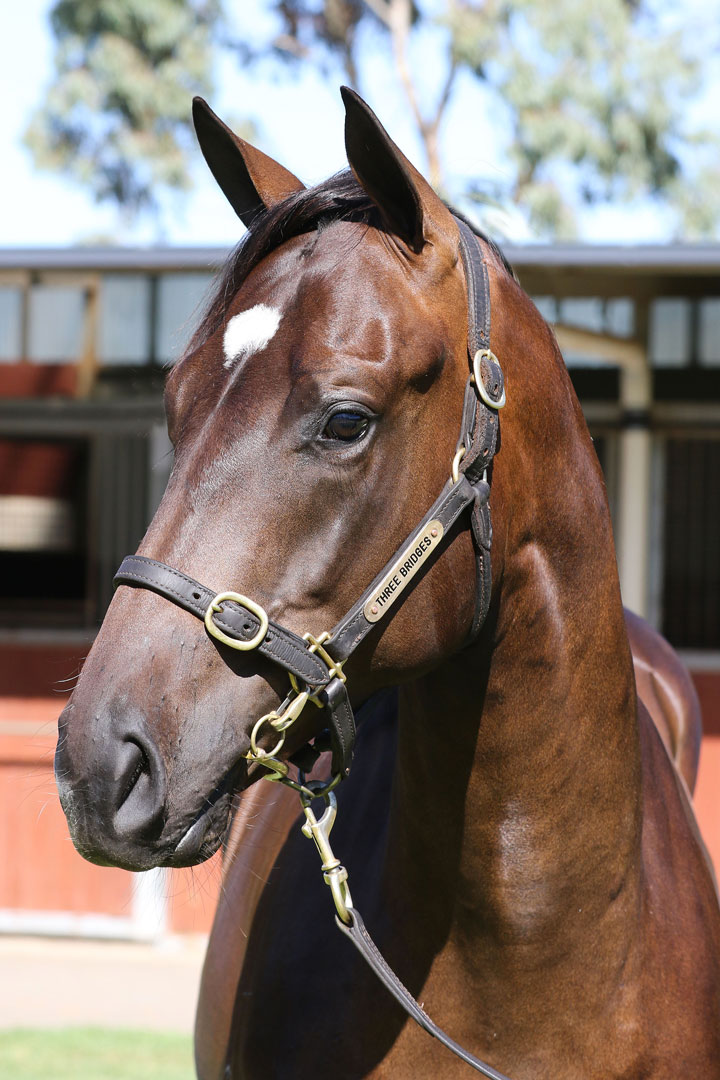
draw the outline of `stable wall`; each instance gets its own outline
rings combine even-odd
[[[81,858],[72,846],[57,795],[52,770],[58,719],[71,685],[62,681],[78,673],[88,645],[0,643],[0,932],[53,933],[155,940],[168,933],[206,933],[211,925],[220,885],[220,857],[191,870],[152,871],[138,876],[118,869],[95,867]],[[720,866],[720,670],[692,672],[704,713],[704,735],[695,805],[700,828],[717,870]]]
[[[0,643],[0,905],[0,932],[68,934],[92,937],[125,937],[151,941],[170,933],[208,933],[212,922],[220,883],[221,869],[219,855],[197,868],[133,874],[119,869],[94,866],[80,857],[72,846],[52,775],[58,717],[70,693],[65,679],[78,673],[88,645],[36,645]]]

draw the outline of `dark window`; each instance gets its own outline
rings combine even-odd
[[[0,444],[0,557],[4,566],[0,581],[0,623],[13,626],[78,624],[83,621],[86,599],[86,507],[88,468],[88,450],[85,442],[76,440],[1,439]]]
[[[676,647],[720,649],[720,439],[668,439],[666,447],[663,600],[663,632]]]

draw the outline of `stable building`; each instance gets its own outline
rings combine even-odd
[[[92,867],[77,856],[69,843],[51,775],[58,714],[110,600],[113,574],[124,554],[134,551],[164,491],[173,458],[161,407],[164,375],[189,338],[226,249],[0,249],[0,601],[0,818],[4,823],[6,858],[0,880],[0,931],[84,934],[153,939],[171,932],[208,929],[219,881],[219,867],[188,872],[159,870],[140,875]],[[720,831],[717,793],[720,788],[720,245],[647,246],[509,245],[504,250],[522,283],[555,331],[584,410],[606,478],[624,602],[650,620],[681,652],[690,668],[703,704],[705,735],[696,805],[705,838],[720,869]]]

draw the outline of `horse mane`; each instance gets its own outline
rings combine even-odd
[[[319,184],[293,193],[279,203],[259,213],[246,233],[229,257],[218,277],[199,324],[188,346],[188,354],[197,349],[224,323],[232,300],[241,284],[255,266],[287,240],[297,236],[318,231],[338,221],[354,221],[382,230],[383,224],[378,209],[349,169],[345,169]],[[446,204],[453,214],[465,222],[491,249],[511,276],[515,276],[512,268],[497,244],[454,208]]]

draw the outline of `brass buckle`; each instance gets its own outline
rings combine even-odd
[[[487,392],[483,383],[480,372],[480,365],[483,358],[488,358],[500,366],[496,356],[490,349],[481,349],[476,351],[472,363],[474,383],[478,394],[482,401],[490,408],[496,411],[504,407],[506,400],[506,395],[504,386],[501,398],[497,401],[494,401]]]
[[[215,638],[232,649],[240,651],[249,651],[257,648],[266,635],[269,623],[268,615],[261,606],[243,595],[230,591],[226,591],[217,594],[208,606],[204,619],[204,623],[209,633]],[[253,614],[260,620],[260,626],[256,634],[248,641],[242,641],[228,636],[216,625],[213,619],[213,614],[220,611],[222,603],[229,600],[233,601]]]
[[[308,645],[308,652],[317,654],[327,666],[329,675],[328,682],[337,677],[343,684],[348,680],[343,671],[344,661],[336,661],[327,651],[324,647],[324,643],[330,639],[330,633],[324,630],[317,638],[309,632],[303,635],[303,639]],[[324,687],[310,694],[308,699],[319,708],[325,707],[318,699],[318,695]],[[293,673],[288,673],[293,690],[297,693],[301,693],[299,681]]]
[[[324,647],[324,643],[330,639],[330,633],[324,630],[317,639],[309,632],[303,635],[303,639],[308,643],[309,647],[308,652],[317,654],[321,658],[328,668],[330,679],[337,678],[344,684],[347,678],[342,669],[345,661],[336,661],[327,651]]]

